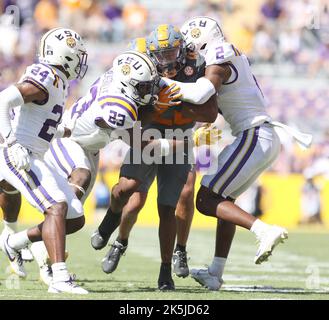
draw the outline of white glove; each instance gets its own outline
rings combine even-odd
[[[12,143],[8,148],[9,155],[10,157],[14,163],[15,167],[19,170],[24,170],[29,171],[31,163],[30,162],[30,157],[27,149],[17,142]]]

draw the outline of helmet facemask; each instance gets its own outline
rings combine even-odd
[[[158,94],[160,90],[160,78],[157,74],[154,79],[149,81],[139,81],[135,79],[130,79],[129,84],[133,89],[133,91],[130,97],[138,104],[141,105],[154,105],[158,98]],[[123,82],[122,85],[126,86]]]
[[[83,79],[88,69],[88,65],[87,62],[88,58],[88,54],[84,51],[81,51],[80,49],[80,54],[78,54],[79,62],[75,69],[76,77],[78,79]]]
[[[167,49],[162,49],[153,51],[150,53],[157,67],[158,72],[161,76],[165,76],[171,78],[175,77],[179,71],[183,68],[185,61],[186,51],[183,44],[178,47],[174,47]]]

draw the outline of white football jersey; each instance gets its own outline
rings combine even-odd
[[[75,141],[79,142],[79,138],[88,135],[96,134],[93,141],[93,146],[88,148],[89,151],[97,151],[104,147],[115,138],[114,137],[110,138],[112,131],[116,129],[131,129],[137,120],[138,116],[137,106],[134,101],[128,98],[112,85],[112,72],[110,69],[98,79],[91,87],[87,95],[79,99],[70,109],[65,112],[65,122],[68,116],[70,118],[78,117],[72,135]],[[112,129],[100,129],[94,122],[99,119],[103,119]]]
[[[271,121],[271,118],[265,110],[265,102],[263,94],[253,74],[247,57],[239,52],[231,43],[225,42],[214,42],[208,46],[205,55],[206,66],[224,64],[228,64],[232,70],[232,74],[229,80],[222,85],[218,93],[219,97],[219,105],[220,111],[225,119],[230,125],[234,137],[240,132],[253,127],[257,126],[266,121]]]
[[[50,143],[54,137],[57,130],[57,126],[61,122],[67,97],[68,83],[66,76],[60,71],[45,64],[38,63],[32,65],[27,68],[19,83],[26,82],[30,83],[37,87],[46,93],[47,97],[43,102],[39,103],[35,102],[27,103],[22,106],[18,107],[13,110],[13,114],[14,118],[12,123],[14,132],[18,142],[32,152],[42,156],[48,149]]]

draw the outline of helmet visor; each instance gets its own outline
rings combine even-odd
[[[161,50],[159,50],[152,52],[157,64],[160,65],[161,68],[164,68],[170,65],[172,65],[176,63],[180,58],[181,54],[181,49],[180,47],[177,47],[173,48]]]

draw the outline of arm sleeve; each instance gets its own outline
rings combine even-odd
[[[10,136],[12,129],[10,119],[10,115],[9,113],[10,109],[21,105],[24,104],[24,100],[20,92],[17,87],[13,85],[4,90],[5,91],[0,92],[0,132],[3,138],[6,139]]]
[[[92,151],[97,151],[105,147],[111,141],[110,136],[107,130],[99,129],[96,130],[90,134],[86,135],[82,135],[71,137],[72,140],[76,142],[82,147],[85,149]]]
[[[182,95],[181,100],[191,103],[196,104],[202,104],[206,102],[215,94],[216,94],[216,90],[214,86],[211,81],[204,77],[200,77],[196,82],[192,83],[186,83],[175,81],[165,78],[165,80],[169,85],[175,82],[181,88],[180,92]]]

